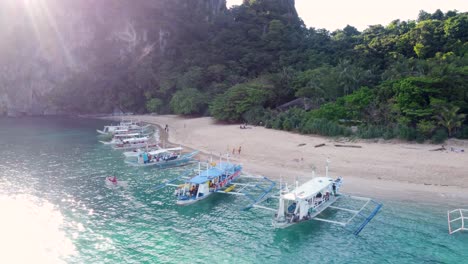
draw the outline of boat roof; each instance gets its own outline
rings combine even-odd
[[[146,137],[141,137],[139,138],[132,138],[124,139],[123,142],[125,143],[129,142],[133,142],[135,141],[137,142],[142,141],[146,141],[149,139]]]
[[[160,149],[148,152],[148,154],[153,155],[157,155],[162,153],[166,153],[166,152],[182,150],[184,148],[180,147],[175,147],[177,148]]]
[[[140,133],[127,133],[125,134],[117,134],[113,136],[115,137],[135,137],[140,135]]]
[[[228,170],[234,168],[234,165],[229,163],[221,162],[223,163],[220,163],[215,166],[203,171],[198,175],[189,180],[189,183],[198,184],[202,184],[210,180],[212,180],[220,176],[226,172]]]
[[[333,179],[328,177],[316,177],[301,185],[292,191],[284,195],[283,196],[284,199],[289,200],[305,199],[312,197],[316,195],[324,189],[326,188],[333,183]]]

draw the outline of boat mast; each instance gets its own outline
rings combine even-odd
[[[328,174],[329,170],[329,165],[330,161],[329,158],[327,158],[326,163],[326,177],[328,177],[328,176],[329,172]]]

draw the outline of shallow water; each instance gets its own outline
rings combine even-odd
[[[253,210],[246,212],[238,210],[247,203],[242,197],[213,196],[197,204],[186,207],[175,207],[171,189],[155,192],[154,187],[160,182],[187,171],[188,167],[169,170],[160,170],[149,168],[140,169],[125,165],[119,152],[112,151],[97,142],[95,129],[104,126],[104,121],[57,118],[26,118],[14,119],[0,118],[0,234],[0,263],[239,263],[468,263],[468,233],[449,236],[447,232],[446,210],[458,206],[452,205],[434,207],[427,203],[416,203],[385,201],[383,209],[357,238],[342,228],[325,223],[313,222],[304,223],[282,230],[276,230],[271,227],[271,213]],[[104,178],[111,173],[128,182],[128,188],[108,189]],[[468,201],[462,201],[467,208]]]

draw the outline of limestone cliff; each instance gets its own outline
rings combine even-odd
[[[78,95],[81,89],[93,89],[86,86],[99,84],[103,86],[118,84],[118,71],[124,71],[152,56],[164,56],[181,35],[186,34],[179,29],[195,21],[210,22],[213,18],[226,10],[226,0],[143,0],[139,1],[105,0],[100,1],[86,0],[38,0],[30,1],[4,0],[0,3],[0,66],[0,115],[32,114],[36,115],[60,113],[64,110],[64,106],[58,105],[53,101],[61,92],[72,86],[78,89],[74,92]],[[107,75],[103,69],[109,69]],[[80,79],[76,76],[87,76]]]
[[[263,11],[274,11],[274,12],[286,15],[292,18],[298,18],[298,15],[295,6],[295,0],[244,0],[243,3],[244,5],[260,7],[261,8],[265,10]]]

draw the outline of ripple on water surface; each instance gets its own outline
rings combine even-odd
[[[172,178],[194,168],[177,168],[172,170],[140,169],[124,165],[121,154],[98,143],[95,132],[104,122],[92,120],[66,119],[25,118],[21,119],[0,119],[0,208],[2,212],[0,228],[1,263],[143,263],[194,263],[389,263],[463,263],[468,257],[468,234],[460,234],[449,236],[447,232],[445,213],[447,209],[425,205],[384,201],[384,208],[358,238],[338,227],[318,222],[303,223],[284,230],[274,230],[271,226],[271,213],[253,210],[246,212],[238,210],[247,202],[239,197],[215,195],[195,205],[177,208],[170,189],[154,192],[154,186],[166,179]],[[129,182],[126,188],[107,188],[104,179],[109,174],[116,174],[120,180]],[[20,254],[26,250],[29,254]]]

